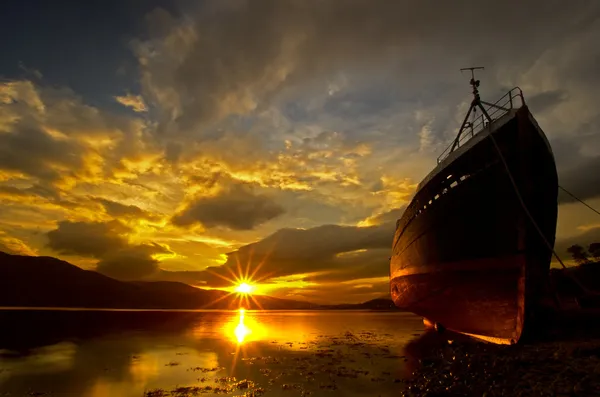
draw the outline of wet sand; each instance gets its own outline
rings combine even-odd
[[[248,396],[285,394],[305,396],[314,395],[344,395],[389,396],[396,395],[401,388],[401,378],[408,373],[399,370],[398,362],[408,362],[406,356],[398,354],[387,346],[394,345],[391,334],[377,335],[371,332],[347,333],[338,336],[320,335],[314,341],[297,343],[291,342],[280,344],[276,342],[271,343],[278,353],[266,355],[251,355],[241,358],[236,372],[255,375],[243,379],[227,376],[228,368],[186,368],[186,370],[198,372],[200,385],[188,386],[187,388],[155,389],[146,391],[146,396],[190,396],[208,393],[233,393],[241,391]],[[292,353],[287,349],[298,344],[299,354]]]

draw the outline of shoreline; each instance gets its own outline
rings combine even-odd
[[[501,346],[482,343],[447,343],[419,361],[420,367],[414,371],[409,379],[404,381],[406,388],[402,395],[407,396],[441,395],[518,396],[544,395],[561,396],[597,395],[600,385],[600,337],[590,340],[559,342],[547,342],[534,345],[518,346]]]
[[[32,312],[36,311],[45,312],[53,311],[62,312],[80,312],[84,311],[91,312],[175,312],[187,313],[220,312],[237,312],[242,308],[230,309],[206,309],[200,308],[196,309],[166,308],[124,308],[72,307],[54,307],[20,306],[0,306],[0,311],[13,312],[21,311],[25,312],[29,311]],[[403,313],[413,314],[411,312],[399,309],[383,309],[361,308],[300,308],[278,309],[243,309],[247,312],[319,312],[327,311],[350,312]]]
[[[596,313],[584,315],[567,312],[553,317],[544,330],[539,331],[534,341],[512,345],[497,345],[474,340],[466,336],[447,331],[441,334],[431,330],[426,331],[421,337],[409,343],[406,349],[411,359],[408,375],[402,382],[406,388],[401,395],[406,396],[445,396],[476,395],[489,397],[496,396],[600,396],[600,316]]]

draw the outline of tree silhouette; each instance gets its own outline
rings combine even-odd
[[[567,250],[567,252],[571,254],[572,258],[579,264],[585,264],[590,262],[589,259],[588,254],[583,247],[577,244],[570,246]]]
[[[594,242],[596,243],[591,243],[588,248],[589,253],[593,256],[595,261],[600,261],[600,243],[598,242]]]

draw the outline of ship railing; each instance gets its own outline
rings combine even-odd
[[[480,101],[490,118],[492,123],[508,113],[513,109],[517,109],[525,105],[525,102],[522,91],[518,86],[510,90],[494,103]],[[465,123],[463,127],[458,133],[457,137],[452,142],[437,159],[438,165],[455,150],[466,143],[478,133],[489,126],[490,122],[483,113],[473,120]]]

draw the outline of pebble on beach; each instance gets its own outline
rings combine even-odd
[[[479,343],[448,343],[432,352],[430,356],[421,359],[420,366],[405,383],[406,387],[403,396],[465,395],[492,396],[587,396],[600,395],[600,339],[562,342],[552,342],[521,346],[502,346]]]

